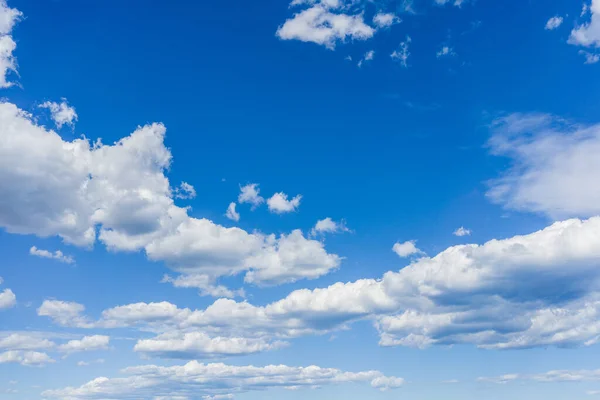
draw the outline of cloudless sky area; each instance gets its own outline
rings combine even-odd
[[[584,399],[600,397],[600,123],[600,0],[320,0],[215,2],[172,0],[0,0],[0,383],[0,399],[140,399],[165,400],[344,399],[477,400]]]

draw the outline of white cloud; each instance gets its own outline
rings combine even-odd
[[[46,349],[54,347],[55,343],[47,339],[34,334],[15,332],[11,332],[7,335],[2,335],[0,331],[0,349],[7,350],[31,350]]]
[[[398,61],[404,68],[408,67],[408,59],[410,55],[409,49],[409,45],[412,40],[410,36],[406,36],[405,41],[401,42],[397,50],[393,51],[390,56],[394,60]]]
[[[202,364],[196,361],[191,361],[186,364],[166,367],[153,365],[146,365],[127,368],[122,371],[127,376],[122,378],[97,378],[79,387],[68,387],[63,389],[43,391],[42,396],[49,398],[68,398],[74,400],[104,398],[120,399],[131,398],[182,398],[203,396],[204,399],[223,399],[235,394],[279,388],[309,389],[326,385],[349,383],[367,382],[380,389],[396,387],[402,382],[401,378],[385,377],[380,371],[347,372],[331,368],[322,368],[317,366],[301,367],[293,367],[282,365],[271,365],[263,367],[247,366],[233,366],[220,363],[216,364]]]
[[[182,199],[192,199],[196,197],[196,192],[194,187],[190,184],[186,182],[181,182],[180,186],[175,190],[175,198]]]
[[[488,143],[492,154],[507,157],[512,160],[513,167],[506,172],[503,177],[491,182],[491,187],[487,194],[492,201],[511,209],[545,214],[555,219],[561,219],[567,217],[586,217],[600,214],[600,187],[596,184],[600,171],[600,124],[588,125],[575,124],[547,114],[511,114],[492,123],[492,135]]]
[[[195,329],[232,337],[291,337],[328,332],[346,327],[351,321],[367,318],[374,322],[381,335],[380,345],[424,347],[436,344],[471,343],[483,348],[518,348],[554,345],[558,346],[591,345],[600,337],[600,298],[596,295],[600,284],[600,216],[584,221],[574,219],[556,223],[541,231],[501,240],[492,240],[482,245],[462,245],[450,247],[432,258],[422,257],[396,272],[388,272],[380,279],[367,279],[346,283],[337,283],[325,288],[294,291],[281,300],[260,307],[244,302],[220,299],[204,310],[180,309],[169,303],[134,304],[105,310],[102,324],[142,325]]]
[[[78,120],[78,116],[76,112],[74,107],[68,105],[66,99],[62,99],[61,103],[47,101],[38,106],[41,108],[45,108],[50,110],[52,118],[56,125],[60,129],[64,124],[74,126],[74,122]]]
[[[452,56],[456,55],[456,54],[452,48],[448,46],[442,46],[442,48],[436,53],[436,57],[438,58],[448,56]]]
[[[174,287],[187,288],[195,288],[199,289],[199,294],[202,296],[225,297],[225,298],[244,297],[245,293],[243,289],[235,290],[231,290],[224,286],[220,285],[215,285],[214,279],[208,275],[196,274],[189,275],[181,275],[175,278],[165,275],[161,282],[164,283],[172,283]]]
[[[545,26],[546,31],[547,30],[552,30],[556,29],[562,25],[563,21],[563,17],[561,16],[554,16],[548,20]]]
[[[190,332],[183,334],[175,332],[162,334],[154,338],[138,340],[133,351],[144,353],[151,356],[167,358],[191,359],[243,355],[271,350],[278,349],[286,345],[283,341],[270,342],[264,339],[258,338],[224,337],[211,337],[203,332]]]
[[[250,233],[238,228],[226,228],[209,220],[190,217],[187,208],[175,206],[171,187],[165,173],[171,161],[171,153],[164,145],[165,127],[161,124],[145,125],[112,145],[105,145],[98,141],[92,144],[86,139],[77,139],[68,143],[55,133],[35,124],[31,116],[9,103],[0,103],[0,140],[0,162],[0,192],[4,194],[0,215],[0,225],[10,233],[33,234],[43,237],[59,235],[66,242],[81,246],[92,246],[98,239],[113,251],[137,251],[143,249],[150,260],[165,262],[170,268],[180,273],[210,275],[213,279],[256,270],[264,271],[270,265],[279,268],[278,264],[257,265],[256,261],[268,261],[284,236],[278,239],[258,232]],[[260,203],[257,186],[252,184],[241,189],[240,202]],[[281,281],[288,281],[288,270],[300,265],[289,258],[290,264],[282,266],[287,276]],[[299,280],[304,273],[313,278],[315,273],[303,268],[296,276]],[[329,271],[328,265],[313,265],[320,271]],[[276,271],[271,271],[272,283],[276,283]],[[298,199],[288,202],[293,206],[297,206]],[[300,242],[310,248],[311,241]],[[299,254],[304,254],[306,250],[298,249]],[[278,202],[279,207],[290,206]]]
[[[271,212],[279,214],[292,212],[296,211],[300,205],[300,202],[303,196],[298,195],[288,201],[288,195],[282,192],[278,192],[280,193],[275,193],[272,197],[267,200],[268,207]]]
[[[461,226],[453,232],[453,235],[460,237],[468,236],[472,233],[470,229],[465,228]]]
[[[453,379],[449,379],[451,380],[444,380],[440,383],[447,384],[455,384],[459,383],[459,380]]]
[[[416,241],[408,241],[401,243],[398,242],[394,244],[392,250],[400,257],[406,257],[417,254],[423,254],[423,252],[416,247]]]
[[[106,361],[103,359],[95,359],[97,360],[87,361],[78,361],[76,365],[81,367],[84,366],[89,366],[93,364],[102,364]]]
[[[16,297],[13,291],[12,290],[7,288],[0,292],[0,310],[14,307],[16,304]]]
[[[236,204],[235,202],[231,202],[228,207],[226,211],[225,216],[231,220],[238,222],[240,219],[240,215],[236,210]]]
[[[316,236],[320,234],[346,232],[350,232],[350,229],[346,225],[344,220],[337,222],[333,220],[329,217],[321,220],[318,220],[314,227],[312,228],[311,232],[311,236]]]
[[[358,65],[359,69],[364,63],[364,62],[373,60],[374,58],[375,51],[373,50],[371,50],[366,52],[361,60],[359,60]]]
[[[69,354],[77,352],[81,352],[103,350],[107,350],[110,341],[110,337],[102,335],[95,335],[91,336],[86,336],[79,340],[71,340],[66,343],[59,346],[58,349],[60,351]]]
[[[283,40],[297,40],[305,42],[310,42],[325,46],[330,49],[334,49],[337,43],[346,41],[350,39],[355,40],[365,40],[370,38],[375,34],[375,29],[365,23],[362,14],[349,15],[342,13],[335,13],[323,5],[319,4],[298,12],[291,18],[286,20],[277,30],[276,35]]]
[[[459,7],[467,0],[453,0],[455,1],[449,0],[435,0],[435,3],[439,5],[443,5],[453,3],[454,6]]]
[[[45,316],[51,318],[56,323],[60,325],[84,328],[90,328],[94,325],[81,314],[86,310],[84,306],[78,303],[55,300],[45,300],[37,310],[38,316]]]
[[[393,377],[382,376],[374,378],[371,382],[371,386],[378,389],[382,391],[389,391],[387,390],[398,388],[404,385],[405,381],[403,378]]]
[[[46,364],[56,362],[52,358],[45,353],[32,351],[28,351],[11,350],[0,354],[0,364],[7,363],[17,363],[26,366],[41,366]]]
[[[551,382],[595,382],[600,381],[600,370],[553,370],[544,373],[536,374],[510,374],[494,377],[484,377],[478,378],[478,381],[502,384],[518,381]]]
[[[16,44],[10,35],[14,26],[22,17],[22,13],[18,9],[9,8],[5,0],[0,0],[0,88],[6,88],[11,86],[14,84],[8,80],[7,75],[11,72],[16,72],[16,60],[12,53],[16,48]]]
[[[240,204],[247,203],[251,204],[253,210],[264,202],[264,198],[259,195],[260,189],[259,191],[258,184],[252,183],[253,184],[248,184],[244,186],[240,186],[240,193],[238,197],[238,201]]]
[[[64,255],[59,249],[53,253],[47,250],[39,249],[35,246],[32,246],[29,251],[30,254],[38,257],[58,260],[63,263],[72,264],[75,262],[74,258],[71,256]]]
[[[567,42],[574,45],[589,47],[593,46],[598,47],[600,46],[600,0],[592,0],[590,7],[591,16],[589,21],[573,29]],[[586,12],[582,12],[582,16],[588,12],[584,9]]]
[[[585,58],[585,64],[595,64],[600,61],[600,56],[599,54],[591,53],[580,49],[579,54],[584,56]]]
[[[387,28],[392,26],[393,25],[401,22],[401,19],[396,16],[395,14],[391,13],[386,13],[378,12],[373,18],[373,23],[379,28]]]

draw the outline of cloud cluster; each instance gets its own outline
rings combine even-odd
[[[256,342],[265,345],[276,339],[321,334],[344,328],[354,321],[369,318],[380,333],[380,345],[421,347],[462,343],[490,349],[524,348],[540,346],[574,346],[595,344],[600,336],[600,297],[596,294],[600,286],[600,216],[585,220],[574,219],[555,223],[545,229],[526,235],[499,240],[492,240],[482,245],[475,244],[452,246],[433,257],[421,257],[397,272],[388,272],[380,279],[362,279],[354,282],[336,283],[326,288],[297,290],[282,299],[263,306],[221,298],[203,310],[182,309],[171,303],[135,303],[105,310],[100,319],[94,321],[83,315],[83,306],[66,305],[58,301],[45,301],[39,314],[48,316],[61,325],[85,327],[106,327],[135,326],[160,332],[179,332],[172,344],[157,338],[166,350],[171,346],[185,348],[185,332],[201,331],[209,335],[205,348],[211,348],[213,338],[218,342],[235,338],[257,338],[268,342]]]
[[[110,339],[108,336],[96,335],[70,340],[62,344],[56,344],[56,339],[64,340],[64,335],[41,332],[4,332],[0,331],[0,363],[18,363],[22,365],[29,366],[34,365],[39,366],[55,362],[47,353],[50,352],[58,352],[67,355],[76,352],[82,352],[102,350],[107,350]]]
[[[82,246],[91,246],[100,241],[113,251],[145,251],[149,259],[164,262],[174,270],[183,274],[201,274],[210,276],[213,281],[220,277],[245,273],[246,282],[261,284],[276,284],[320,276],[339,267],[340,257],[325,252],[322,243],[305,238],[299,230],[277,237],[256,232],[250,233],[238,228],[226,228],[209,220],[190,217],[186,208],[174,204],[174,193],[164,172],[171,163],[171,152],[164,146],[165,128],[162,124],[153,124],[138,128],[130,135],[111,145],[105,145],[99,140],[92,144],[86,138],[66,141],[55,133],[35,124],[30,115],[10,103],[0,103],[0,192],[5,193],[0,209],[0,225],[12,233],[37,235],[43,237],[58,235],[67,243]],[[269,207],[277,212],[287,212],[297,209],[300,196],[289,200],[280,193],[269,200]],[[261,204],[257,186],[242,188],[239,201]],[[190,184],[183,184],[175,193],[175,197],[192,197],[195,193]]]
[[[68,387],[63,389],[43,391],[42,396],[47,398],[92,399],[110,398],[115,399],[143,398],[196,399],[223,399],[232,398],[234,394],[238,394],[253,391],[261,391],[278,388],[293,390],[304,388],[309,389],[329,385],[366,382],[381,391],[401,386],[404,381],[400,378],[384,376],[380,371],[347,372],[331,368],[322,368],[317,366],[301,367],[292,367],[284,365],[269,365],[264,367],[248,366],[233,366],[220,363],[212,364],[203,364],[196,361],[191,361],[186,364],[166,367],[153,365],[146,365],[126,368],[122,372],[126,377],[114,378],[99,377],[78,387]]]

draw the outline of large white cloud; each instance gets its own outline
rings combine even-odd
[[[547,114],[513,114],[497,120],[492,125],[492,136],[489,141],[489,148],[493,154],[510,158],[514,166],[500,178],[492,182],[488,195],[490,199],[511,209],[541,213],[556,219],[567,217],[587,217],[600,214],[600,187],[596,184],[600,171],[600,124],[586,126],[572,123]]]
[[[545,229],[526,235],[499,240],[492,240],[482,245],[475,244],[452,246],[435,256],[420,258],[397,272],[388,272],[380,279],[364,279],[347,283],[337,283],[325,288],[294,291],[281,300],[262,306],[222,298],[204,310],[181,309],[170,303],[137,303],[106,310],[95,324],[106,326],[131,326],[150,327],[160,332],[201,330],[212,335],[229,337],[286,338],[310,334],[319,334],[342,328],[359,319],[371,319],[381,334],[380,345],[422,347],[437,344],[469,343],[485,348],[518,348],[553,345],[558,346],[591,345],[600,337],[600,252],[600,216],[586,220],[573,219],[555,223]],[[54,318],[58,323],[65,323],[65,318]],[[80,313],[71,320],[85,319]]]
[[[89,399],[167,398],[214,399],[231,398],[233,394],[238,394],[253,391],[262,391],[275,388],[283,388],[293,390],[304,388],[308,389],[321,386],[347,383],[366,382],[378,389],[385,390],[401,386],[403,382],[401,378],[387,377],[378,371],[347,372],[331,368],[322,368],[317,366],[301,367],[292,367],[284,365],[269,365],[264,367],[246,366],[233,366],[220,363],[216,364],[202,364],[196,361],[191,361],[186,364],[167,367],[148,365],[127,368],[122,371],[126,376],[119,378],[97,378],[78,387],[68,387],[63,389],[43,391],[42,396],[50,398]]]
[[[0,225],[11,233],[32,234],[44,237],[58,235],[67,243],[91,247],[98,239],[113,251],[133,251],[144,250],[150,259],[165,262],[173,269],[184,274],[202,274],[214,279],[245,272],[247,282],[272,284],[318,277],[338,267],[340,258],[325,252],[320,242],[307,239],[298,231],[278,237],[248,232],[238,228],[226,228],[206,219],[189,217],[187,209],[174,204],[174,198],[182,190],[173,190],[165,173],[171,162],[171,153],[164,145],[165,127],[161,124],[153,124],[138,128],[130,135],[111,145],[105,145],[98,141],[92,143],[84,138],[66,142],[55,132],[35,124],[31,116],[10,103],[0,103]],[[242,189],[241,200],[256,203],[256,197],[246,198]],[[295,247],[287,246],[293,238]]]
[[[91,336],[86,336],[81,339],[71,340],[66,343],[59,346],[57,350],[70,354],[70,353],[81,352],[103,350],[107,350],[110,341],[110,337],[103,335],[93,335]]]
[[[15,363],[20,364],[26,366],[40,366],[51,363],[56,361],[46,354],[42,352],[30,351],[26,351],[13,350],[0,353],[0,364],[5,363]]]

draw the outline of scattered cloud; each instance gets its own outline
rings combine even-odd
[[[79,119],[74,107],[69,106],[66,99],[62,99],[61,103],[47,101],[38,106],[49,110],[52,118],[56,125],[60,129],[64,125],[69,125],[73,127],[75,122]]]
[[[12,290],[7,288],[0,292],[0,310],[11,308],[15,306],[16,304],[16,297],[13,291]],[[2,283],[0,278],[0,284]]]
[[[151,356],[165,358],[188,359],[198,359],[228,356],[244,355],[278,349],[287,345],[287,342],[277,341],[273,342],[260,338],[222,337],[211,337],[203,332],[188,332],[183,334],[175,332],[176,333],[166,333],[151,339],[146,339],[138,340],[133,350]]]
[[[487,382],[500,384],[504,384],[517,381],[551,382],[595,382],[600,381],[600,370],[553,370],[539,374],[510,374],[494,377],[484,377],[478,378],[478,381],[483,382]]]
[[[408,241],[401,243],[398,242],[394,244],[392,249],[398,256],[403,258],[406,257],[417,254],[425,254],[421,250],[416,247],[416,241]]]
[[[55,362],[48,354],[40,352],[32,351],[26,351],[13,350],[0,353],[0,364],[7,363],[15,363],[26,366],[42,366],[46,364],[53,363]]]
[[[183,288],[195,288],[199,289],[199,294],[202,296],[222,297],[226,298],[245,297],[245,293],[243,289],[235,290],[231,290],[224,286],[215,284],[215,279],[208,275],[198,274],[184,274],[174,278],[167,275],[164,276],[161,282],[164,283],[172,283],[174,287]]]
[[[69,354],[77,352],[84,352],[91,351],[104,350],[108,349],[109,342],[111,337],[102,335],[94,335],[92,336],[86,336],[79,340],[72,340],[58,347],[59,351]]]
[[[236,210],[236,204],[235,202],[231,202],[228,207],[226,211],[225,216],[229,219],[234,221],[237,222],[240,220],[240,215]]]
[[[563,22],[563,17],[561,16],[554,16],[548,20],[545,26],[546,31],[547,30],[554,30],[561,26]]]
[[[190,184],[186,182],[181,182],[180,186],[175,190],[175,198],[182,199],[192,199],[196,197],[196,191],[194,187]]]
[[[374,49],[366,52],[361,60],[359,60],[358,65],[359,68],[362,67],[362,66],[365,62],[373,60],[375,53]]]
[[[471,235],[471,230],[463,227],[461,226],[453,232],[453,235],[460,237],[468,236]]]
[[[252,183],[253,184],[248,184],[244,186],[240,186],[240,193],[238,197],[238,201],[240,204],[247,203],[251,204],[253,209],[264,203],[264,198],[259,195],[259,191],[258,184]]]
[[[585,58],[585,64],[596,64],[599,60],[600,62],[600,54],[595,53],[591,53],[580,49],[579,54],[584,56]]]
[[[326,47],[333,50],[338,42],[343,42],[349,40],[365,40],[374,36],[375,29],[364,22],[362,13],[352,15],[334,12],[324,4],[320,3],[309,8],[296,13],[293,17],[285,21],[278,29],[276,33],[277,37],[283,40],[296,40],[315,43]]]
[[[42,396],[48,398],[67,398],[75,400],[92,399],[109,397],[114,398],[183,398],[203,396],[204,399],[226,399],[235,394],[279,388],[295,389],[304,388],[308,389],[328,385],[348,383],[367,382],[377,389],[384,390],[397,387],[403,382],[400,378],[386,377],[379,371],[347,372],[331,368],[322,368],[317,366],[301,367],[292,367],[284,365],[271,365],[263,367],[250,366],[233,366],[220,363],[214,364],[203,364],[196,361],[191,361],[184,365],[167,366],[147,365],[126,368],[122,372],[127,376],[120,378],[97,378],[79,387],[68,387],[63,389],[43,391]]]
[[[406,36],[405,41],[401,42],[397,50],[393,51],[390,56],[394,60],[399,62],[403,67],[408,68],[408,59],[410,55],[409,49],[409,45],[412,40],[410,36]]]
[[[89,366],[93,364],[102,364],[106,361],[103,359],[95,359],[97,360],[87,361],[79,361],[77,362],[77,366],[83,367],[84,366]]]
[[[300,202],[302,198],[302,195],[298,195],[289,200],[288,199],[288,195],[282,192],[278,192],[280,193],[275,193],[272,197],[267,200],[267,204],[269,209],[272,213],[280,214],[292,212],[297,211],[298,207],[300,206]]]
[[[337,222],[333,220],[329,217],[318,221],[312,229],[311,232],[311,236],[322,235],[328,233],[335,233],[350,232],[350,229],[346,225],[344,220]]]
[[[439,58],[447,56],[455,56],[456,54],[453,49],[452,47],[446,46],[442,46],[442,48],[436,53],[436,57]]]
[[[29,251],[29,254],[38,257],[52,259],[56,260],[62,263],[71,264],[75,262],[74,258],[72,256],[64,255],[62,251],[58,250],[53,253],[47,250],[39,249],[35,246],[32,246]]]
[[[401,23],[401,19],[392,13],[386,13],[378,12],[373,18],[373,23],[379,28],[388,28],[395,24]]]

